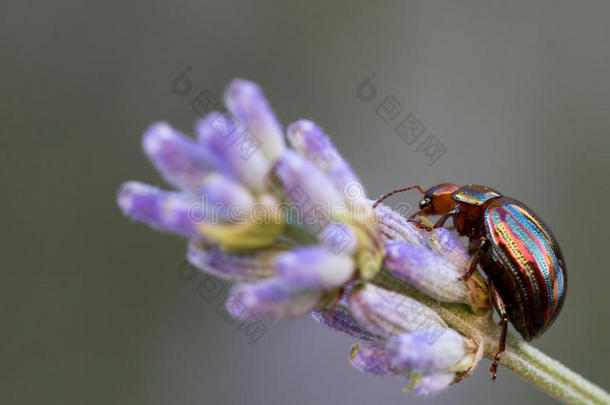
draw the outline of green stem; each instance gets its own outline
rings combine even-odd
[[[543,391],[567,404],[610,404],[610,394],[602,389],[525,342],[509,335],[507,341],[506,349],[501,358],[501,365],[509,369]],[[372,282],[381,287],[401,293],[427,305],[437,312],[449,325],[482,345],[485,357],[492,359],[495,355],[500,332],[500,328],[494,323],[491,312],[481,315],[475,315],[468,306],[461,304],[441,303],[425,295],[409,285],[393,277],[384,269]]]
[[[584,378],[525,342],[511,337],[507,345],[507,349],[502,358],[502,365],[529,381],[542,390],[565,403],[572,404],[610,404],[610,395],[605,391]]]

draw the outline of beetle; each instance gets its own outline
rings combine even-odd
[[[501,319],[499,324],[502,328],[496,354],[490,369],[492,380],[496,380],[496,374],[501,355],[505,348],[508,322],[510,321],[526,342],[538,337],[549,328],[559,313],[564,303],[567,289],[567,276],[565,262],[559,245],[548,227],[532,210],[520,202],[505,196],[487,186],[473,185],[458,186],[450,183],[442,183],[425,190],[419,185],[398,189],[386,194],[374,203],[373,208],[390,196],[400,192],[416,189],[424,195],[419,204],[419,210],[408,218],[420,228],[433,229],[421,223],[420,217],[427,215],[441,215],[433,227],[441,227],[451,217],[458,233],[469,238],[469,252],[471,256],[467,269],[459,280],[466,280],[475,272],[479,263],[487,278],[491,301]]]

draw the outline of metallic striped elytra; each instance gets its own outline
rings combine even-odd
[[[489,252],[495,263],[499,264],[504,271],[510,271],[510,275],[516,282],[520,301],[513,299],[514,289],[500,278],[493,282],[499,290],[509,313],[509,318],[521,335],[527,340],[539,337],[555,320],[562,307],[565,297],[567,282],[566,268],[560,248],[547,226],[526,206],[508,197],[501,197],[490,202],[484,212],[483,219],[490,247]],[[492,269],[487,276],[496,275]]]
[[[452,195],[452,197],[455,201],[473,205],[480,206],[489,200],[493,198],[499,197],[502,195],[491,189],[480,186],[470,185],[468,186],[464,186],[455,191]]]
[[[431,230],[417,218],[424,215],[442,215],[433,227],[443,226],[447,219],[452,218],[457,233],[469,237],[471,258],[469,265],[461,279],[465,280],[475,272],[479,263],[487,278],[491,300],[501,319],[502,331],[496,356],[490,370],[494,380],[501,353],[505,347],[507,325],[510,321],[523,338],[529,341],[538,337],[546,331],[557,317],[564,303],[567,289],[567,276],[565,263],[559,245],[549,229],[533,211],[518,201],[504,196],[489,187],[476,185],[459,186],[449,183],[442,183],[425,190],[418,185],[392,191],[379,199],[373,207],[393,194],[415,188],[425,195],[419,203],[420,209],[409,218],[419,227]]]

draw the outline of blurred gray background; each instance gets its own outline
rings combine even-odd
[[[545,404],[555,402],[503,368],[495,385],[489,382],[487,359],[472,377],[430,401],[400,392],[404,384],[396,379],[374,379],[353,369],[347,361],[351,339],[317,325],[308,317],[272,326],[255,345],[217,314],[215,303],[206,303],[197,293],[197,281],[183,281],[176,273],[185,252],[185,241],[127,221],[115,205],[115,192],[122,181],[133,179],[163,185],[140,149],[140,135],[152,121],[167,120],[189,132],[196,115],[188,104],[198,91],[207,89],[218,98],[232,77],[250,78],[262,85],[283,124],[306,117],[322,125],[362,178],[372,198],[398,186],[417,183],[428,186],[444,181],[486,184],[528,204],[550,225],[562,246],[569,270],[569,293],[563,312],[552,329],[533,345],[609,389],[608,228],[610,149],[610,3],[602,1],[434,2],[147,1],[141,2],[60,0],[52,2],[3,2],[0,8],[1,242],[2,246],[0,380],[0,402],[15,404],[405,404],[429,403],[450,404]],[[426,134],[409,146],[374,112],[378,104],[390,94],[426,127]],[[419,144],[431,133],[447,151],[433,165]],[[171,81],[189,65],[192,94],[180,97],[171,91]],[[358,84],[374,71],[377,99],[365,103],[355,95]],[[418,194],[406,194],[391,200],[417,202]]]

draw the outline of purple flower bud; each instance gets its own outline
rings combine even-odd
[[[441,372],[443,373],[430,374],[422,376],[418,382],[413,389],[415,393],[421,396],[432,396],[437,394],[452,384],[455,379],[456,374],[452,372]]]
[[[366,194],[362,185],[358,177],[353,171],[348,163],[341,157],[328,137],[313,121],[301,120],[290,125],[287,130],[288,139],[292,146],[315,164],[318,168],[327,173],[339,191],[343,193],[347,200],[363,200]]]
[[[271,161],[277,159],[283,152],[285,148],[284,136],[282,128],[267,101],[260,87],[254,83],[241,79],[234,79],[227,88],[224,95],[225,104],[229,110],[236,118],[241,123],[250,131],[252,136],[258,141],[265,156]]]
[[[321,290],[310,290],[297,287],[277,278],[273,278],[252,283],[238,283],[231,290],[230,297],[227,302],[237,302],[241,305],[232,305],[227,308],[230,314],[236,318],[245,319],[253,317],[263,320],[275,321],[284,318],[289,318],[301,315],[311,311],[318,303],[322,295]]]
[[[408,222],[405,218],[394,211],[384,204],[381,204],[376,207],[375,212],[377,213],[378,223],[378,228],[380,229],[386,240],[402,240],[414,245],[428,247],[428,240],[413,224]],[[369,201],[372,206],[374,201]]]
[[[435,311],[421,303],[409,297],[366,283],[360,287],[354,288],[347,298],[348,306],[354,318],[365,328],[373,333],[387,338],[409,332],[420,330],[437,330],[447,328],[446,324]]]
[[[470,261],[470,257],[459,239],[449,230],[441,227],[433,230],[429,239],[429,243],[431,248],[442,256],[451,263],[459,270],[464,271]]]
[[[221,113],[213,112],[197,122],[196,127],[197,136],[204,148],[212,157],[212,162],[218,171],[243,183],[255,190],[260,191],[264,190],[264,179],[271,166],[269,160],[258,150],[260,146],[248,131],[237,123]]]
[[[403,369],[407,369],[416,370],[425,373],[432,373],[442,371],[447,371],[462,360],[466,354],[465,348],[466,344],[465,338],[453,329],[442,329],[444,330],[424,331],[417,331],[400,335],[390,340],[386,347],[391,356],[393,366]]]
[[[171,232],[190,237],[199,236],[195,223],[191,220],[190,211],[194,202],[191,196],[182,193],[161,191],[157,188],[141,183],[132,181],[123,184],[118,194],[117,202],[123,213],[137,220],[145,223],[158,230]]]
[[[406,281],[433,298],[443,301],[469,303],[469,289],[467,284],[458,280],[461,274],[451,263],[427,248],[420,247],[398,240],[385,242],[386,253],[384,259],[384,266],[388,268],[395,277]]]
[[[226,279],[238,281],[253,281],[274,276],[275,270],[272,264],[277,251],[257,251],[252,253],[238,254],[229,254],[217,248],[207,248],[199,246],[195,243],[190,243],[187,255],[187,259],[193,266],[216,276]]]
[[[359,339],[369,341],[381,341],[382,338],[368,331],[354,319],[347,307],[344,298],[338,303],[333,301],[326,306],[318,310],[312,312],[312,316],[315,321],[338,331],[342,332]]]
[[[335,254],[326,248],[321,246],[313,246],[311,247],[300,247],[277,255],[275,262],[279,277],[289,283],[307,288],[318,288],[329,289],[343,285],[351,278],[355,270],[354,261],[349,255],[339,255]]]
[[[256,201],[249,191],[240,184],[224,176],[214,172],[206,177],[201,188],[202,195],[209,205],[214,207],[214,209],[230,222],[241,222],[248,219],[252,213],[252,208]]]
[[[275,166],[274,175],[281,185],[284,192],[291,202],[290,211],[296,211],[294,215],[299,224],[303,225],[317,235],[335,216],[345,212],[345,204],[342,196],[326,176],[308,160],[293,151],[287,150],[278,160]]]
[[[353,227],[343,223],[335,222],[326,226],[318,236],[320,242],[335,254],[343,254],[350,255],[356,252],[358,248],[358,237]]]
[[[205,150],[195,141],[173,129],[169,124],[162,122],[151,125],[145,133],[142,140],[144,150],[157,169],[168,183],[184,190],[198,192],[205,176],[211,170],[210,159]]]
[[[350,356],[350,363],[356,368],[362,371],[370,374],[383,376],[398,375],[403,375],[408,376],[408,372],[401,373],[392,366],[389,356],[385,349],[377,345],[371,345],[365,346],[355,345],[351,347]]]

